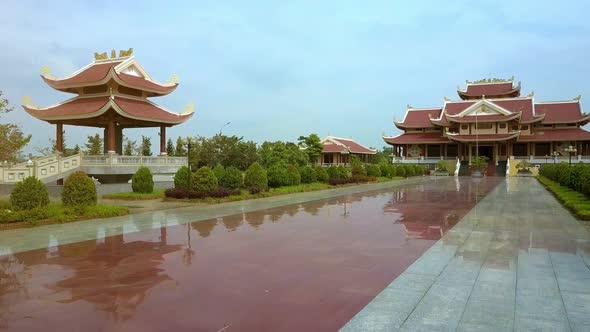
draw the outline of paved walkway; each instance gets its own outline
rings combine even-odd
[[[481,201],[449,232],[375,298],[368,305],[343,327],[341,331],[572,331],[590,331],[590,234],[533,178],[509,178]]]
[[[113,218],[88,220],[64,224],[56,224],[31,228],[26,228],[0,231],[0,255],[12,254],[37,249],[89,240],[95,240],[98,234],[103,237],[131,233],[168,226],[188,223],[278,207],[334,197],[371,191],[382,190],[405,185],[415,184],[432,180],[428,177],[421,177],[401,180],[352,186],[302,193],[284,195],[265,198],[215,204],[200,205],[156,211],[151,211]],[[46,242],[49,233],[53,242]]]

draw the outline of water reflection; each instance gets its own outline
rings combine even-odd
[[[336,330],[428,248],[474,206],[476,193],[471,184],[460,182],[461,191],[456,191],[457,181],[449,179],[428,185],[339,197],[179,225],[150,229],[124,235],[114,235],[107,230],[98,230],[94,240],[0,257],[0,317],[9,330],[32,330],[39,327],[48,330],[76,329],[77,321],[60,320],[60,316],[90,318],[90,330],[115,329],[137,331],[156,330],[219,330],[228,324],[228,331],[253,331],[286,329],[295,331]],[[154,216],[154,222],[167,223],[163,216]],[[32,308],[38,311],[28,320],[20,319],[30,314]],[[57,234],[54,240],[48,235],[47,241],[63,242]],[[494,185],[480,184],[484,193]],[[56,319],[49,321],[41,319],[53,315]]]

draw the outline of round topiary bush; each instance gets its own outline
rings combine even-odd
[[[316,165],[314,168],[315,175],[316,177],[316,181],[322,182],[326,182],[328,179],[328,174],[325,168],[319,165]]]
[[[152,193],[154,186],[153,176],[149,168],[145,167],[140,167],[134,175],[133,175],[131,184],[133,192],[140,193]]]
[[[367,176],[367,172],[360,162],[357,162],[352,164],[351,170],[352,178],[357,181],[361,181],[365,180]]]
[[[343,165],[339,165],[337,168],[338,178],[343,179],[348,179],[350,178],[350,174],[348,168],[347,168]]]
[[[415,175],[414,172],[415,169],[413,165],[409,164],[406,164],[402,166],[405,170],[406,177],[410,177]]]
[[[303,167],[300,170],[301,183],[311,183],[316,182],[316,173],[312,167],[308,165]]]
[[[208,193],[217,189],[218,185],[218,181],[210,167],[206,166],[203,166],[193,174],[192,182],[193,190],[202,193]]]
[[[174,176],[174,187],[178,189],[188,189],[189,174],[189,170],[187,166],[183,166],[178,169]]]
[[[388,175],[386,175],[390,178],[397,176],[396,172],[396,168],[391,164],[389,164],[387,165]]]
[[[338,168],[336,166],[332,165],[333,166],[329,166],[326,170],[328,177],[328,179],[337,179],[339,176]]]
[[[395,172],[397,176],[401,177],[405,177],[407,176],[406,172],[406,168],[402,165],[397,165],[395,168]]]
[[[62,194],[62,202],[64,206],[84,206],[95,205],[97,202],[97,196],[96,187],[94,181],[83,172],[79,171],[69,176],[64,183]]]
[[[291,184],[289,174],[287,170],[287,166],[282,163],[277,163],[267,168],[268,186],[274,188],[290,185]]]
[[[364,166],[366,167],[365,168],[368,176],[376,177],[380,177],[381,175],[381,170],[378,165],[372,164],[368,164]]]
[[[287,172],[288,184],[291,185],[299,185],[301,182],[301,176],[297,167],[297,166],[291,164],[287,166]]]
[[[41,207],[46,207],[49,203],[49,198],[46,186],[41,181],[36,178],[31,176],[26,178],[22,181],[18,182],[10,195],[11,208],[16,211],[25,210],[29,210]]]
[[[241,171],[235,167],[231,166],[224,170],[223,176],[219,179],[219,183],[222,187],[230,189],[235,189],[239,188],[243,186],[243,177]]]
[[[260,191],[262,190],[266,190],[268,183],[267,173],[258,162],[254,162],[246,171],[244,177],[244,186],[248,188],[251,192],[256,190]]]
[[[389,164],[384,163],[380,163],[382,164],[379,164],[379,168],[381,173],[381,176],[386,177],[390,177],[390,169],[388,168]]]

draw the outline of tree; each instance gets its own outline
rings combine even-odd
[[[180,136],[177,138],[174,155],[177,156],[186,156],[187,154],[187,152],[185,148],[185,142]]]
[[[142,156],[152,156],[151,145],[151,138],[146,136],[144,136],[142,135],[141,141],[140,152]]]
[[[304,151],[307,154],[309,161],[313,163],[318,162],[321,153],[323,149],[323,145],[322,145],[320,137],[316,134],[311,134],[308,136],[300,136],[298,139],[299,143],[298,144]]]
[[[391,163],[392,161],[393,147],[389,146],[384,146],[381,151],[377,151],[377,152],[371,159],[371,163],[376,164],[387,163]]]
[[[136,151],[137,149],[136,145],[136,141],[133,141],[127,137],[124,137],[123,142],[123,155],[129,156],[133,155]]]
[[[85,147],[86,147],[85,153],[89,155],[102,155],[104,151],[103,148],[103,140],[101,136],[97,133],[98,134],[87,136],[87,143],[85,143]]]
[[[6,160],[11,161],[16,161],[22,150],[30,141],[32,136],[30,135],[26,136],[18,125],[10,123],[5,124],[0,124],[0,161]],[[3,93],[0,90],[0,115],[13,111],[13,108],[9,106],[9,102],[6,98],[2,98]]]
[[[73,149],[72,152],[72,154],[79,154],[80,152],[80,146],[77,144],[76,144]]]
[[[166,148],[166,152],[168,156],[174,156],[175,150],[174,144],[171,138],[169,138],[167,142]]]
[[[275,142],[264,142],[258,150],[260,160],[263,166],[267,168],[275,164],[280,163],[291,164],[299,166],[303,166],[307,164],[309,160],[307,154],[300,149],[297,145],[291,142],[286,142],[279,141]]]

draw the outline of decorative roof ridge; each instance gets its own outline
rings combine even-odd
[[[442,110],[442,107],[434,107],[430,108],[408,108],[407,111],[433,111],[437,110],[438,111]]]
[[[83,96],[76,96],[60,102],[43,107],[39,107],[31,103],[29,102],[31,101],[25,102],[26,101],[24,99],[28,97],[23,97],[23,104],[20,106],[26,107],[30,109],[41,110],[45,110],[63,105],[76,100],[81,99],[89,98],[104,97],[108,97],[108,93],[107,95],[103,95]]]
[[[368,150],[374,151],[378,150],[376,149],[370,148],[363,145],[359,143],[353,139],[337,137],[333,136],[327,136],[327,138],[330,138],[336,140],[340,140],[351,141]],[[340,144],[350,150],[350,148],[343,143],[341,142],[337,142]]]
[[[194,107],[190,102],[187,106],[183,111],[188,111],[187,113],[177,112],[170,111],[170,110],[162,106],[157,104],[146,98],[131,96],[119,94],[113,94],[111,99],[115,101],[116,104],[116,99],[124,99],[133,100],[150,103],[151,105],[171,114],[179,116],[182,115],[190,114],[194,113]]]
[[[103,60],[100,62],[92,62],[81,68],[69,75],[59,78],[54,77],[47,72],[42,72],[41,76],[49,80],[54,81],[61,81],[69,79],[96,65],[100,65],[110,63],[112,63],[126,61],[118,58],[117,59],[113,59]]]
[[[553,101],[535,101],[535,104],[558,104],[575,103],[581,103],[581,100],[579,99],[575,99],[573,100]]]

